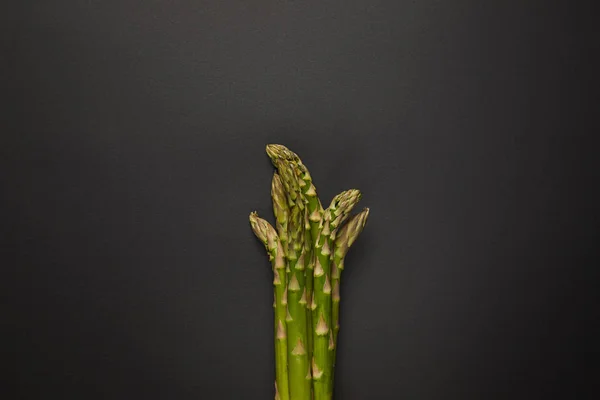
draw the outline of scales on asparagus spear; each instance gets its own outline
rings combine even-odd
[[[275,299],[274,303],[275,379],[275,400],[331,400],[333,396],[333,376],[339,327],[340,275],[344,268],[344,257],[364,227],[370,210],[366,209],[351,218],[350,213],[361,197],[360,191],[353,189],[345,191],[334,197],[329,207],[323,210],[309,171],[297,155],[282,145],[270,144],[266,150],[277,170],[273,177],[271,190],[276,229],[255,213],[251,213],[250,220],[253,231],[265,246],[273,267]]]

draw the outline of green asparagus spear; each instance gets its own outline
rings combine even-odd
[[[353,208],[359,201],[361,197],[361,192],[355,189],[351,189],[343,192],[334,197],[328,209],[332,216],[329,237],[332,243],[336,243],[334,241],[339,228],[348,217]],[[330,332],[330,344],[329,349],[332,368],[335,366],[335,356],[336,340],[335,342],[337,319],[337,314],[339,310],[339,302],[337,302],[335,290],[332,296],[332,326]],[[339,287],[339,271],[334,261],[335,255],[332,253],[330,257],[332,259],[331,266],[331,284],[333,288]],[[334,373],[332,369],[331,376],[333,390],[333,377]],[[323,235],[329,232],[322,232]]]
[[[337,339],[339,331],[339,314],[340,292],[340,282],[341,274],[344,268],[344,259],[349,249],[356,240],[364,228],[368,218],[369,212],[369,208],[364,208],[361,212],[353,216],[338,230],[335,241],[332,266],[333,276],[332,316],[334,327],[334,339],[335,347],[337,350]],[[333,360],[335,364],[336,349],[334,350]]]
[[[333,331],[332,306],[332,274],[331,265],[333,242],[337,228],[346,218],[354,206],[360,199],[361,195],[358,190],[353,189],[343,192],[334,198],[328,209],[324,211],[319,227],[318,239],[315,243],[316,250],[314,277],[314,294],[312,306],[313,312],[313,324],[315,328],[314,357],[313,371],[315,383],[315,398],[331,399],[333,392],[333,368],[335,344]]]
[[[264,244],[272,264],[274,277],[273,283],[275,294],[274,309],[275,307],[274,333],[276,368],[275,374],[276,378],[275,383],[275,400],[290,400],[288,376],[288,354],[287,350],[286,315],[286,306],[287,302],[285,289],[286,275],[286,265],[283,248],[280,240],[275,230],[266,220],[259,218],[256,212],[252,212],[249,217],[251,226],[255,234],[259,239]]]
[[[313,332],[313,353],[312,366],[315,400],[329,400],[332,396],[331,378],[332,368],[332,361],[330,349],[334,346],[331,329],[332,325],[331,314],[332,309],[331,295],[330,258],[332,246],[330,236],[330,228],[331,214],[330,210],[325,210],[320,221],[318,233],[314,245],[314,270],[313,295],[311,304]]]
[[[306,199],[309,224],[311,229],[311,237],[313,248],[312,261],[309,265],[307,271],[312,270],[313,274],[306,274],[306,283],[307,294],[311,300],[309,304],[312,314],[310,324],[312,328],[308,338],[312,345],[312,356],[311,360],[314,400],[330,400],[332,395],[331,380],[332,365],[329,347],[334,345],[331,329],[331,292],[330,269],[331,240],[328,233],[321,237],[321,232],[324,228],[328,232],[330,214],[324,212],[320,202],[310,174],[297,155],[282,145],[267,145],[267,153],[281,174],[283,162],[296,167],[286,169],[294,171],[299,178],[301,190]],[[282,174],[283,181],[287,180]],[[326,222],[325,215],[329,216]]]
[[[301,196],[297,195],[294,206],[290,210],[288,206],[288,200],[281,177],[276,173],[273,178],[272,185],[272,194],[274,211],[278,221],[287,218],[285,225],[288,229],[285,233],[289,239],[287,254],[289,271],[288,270],[287,295],[287,314],[286,319],[287,325],[289,380],[291,400],[311,400],[311,382],[305,378],[309,367],[306,349],[307,342],[306,337],[307,329],[306,314],[307,316],[304,272],[305,268],[304,223],[304,206]],[[277,230],[283,230],[284,223]],[[298,186],[292,184],[296,191]]]
[[[312,312],[310,308],[313,296],[313,276],[315,255],[314,248],[314,242],[317,236],[322,212],[323,212],[321,204],[319,200],[310,174],[297,155],[284,146],[276,144],[270,144],[266,146],[266,151],[274,165],[281,174],[284,185],[288,191],[292,187],[294,182],[297,182],[304,201],[306,203],[305,214],[306,245],[305,262],[305,283],[307,306],[307,326],[312,328],[307,330],[307,344],[306,348],[307,352],[308,360],[312,360],[313,354],[313,331]],[[312,375],[311,368],[309,368],[307,375],[309,379]]]

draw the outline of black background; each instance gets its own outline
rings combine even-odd
[[[273,364],[271,275],[264,251],[251,232],[246,218],[252,209],[271,218],[269,192],[272,168],[264,152],[265,143],[283,143],[298,153],[309,167],[324,203],[344,188],[360,188],[372,213],[367,228],[349,255],[343,287],[342,324],[336,392],[337,399],[493,399],[598,398],[597,311],[594,280],[598,223],[594,147],[585,142],[591,137],[599,103],[592,77],[596,70],[591,58],[600,48],[593,39],[592,10],[582,2],[392,1],[259,1],[57,0],[16,2],[2,6],[3,127],[1,140],[2,224],[2,331],[9,334],[3,343],[9,389],[18,389],[6,399],[272,399]]]

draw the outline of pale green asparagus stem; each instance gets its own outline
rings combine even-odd
[[[288,359],[286,325],[286,308],[287,302],[285,286],[286,276],[286,265],[284,254],[283,247],[275,230],[266,220],[259,218],[257,214],[254,212],[250,214],[250,223],[255,234],[264,244],[272,264],[274,277],[273,281],[275,296],[274,307],[275,311],[274,326],[275,358],[276,362],[275,378],[275,400],[290,400],[288,377]]]
[[[332,274],[334,282],[333,286],[332,307],[332,318],[334,326],[334,338],[335,348],[333,358],[335,363],[337,344],[337,339],[339,331],[340,280],[342,271],[344,270],[344,259],[349,249],[356,240],[364,228],[368,218],[370,209],[366,208],[358,214],[351,217],[346,224],[339,229],[336,236],[334,248],[332,267]]]
[[[351,189],[343,192],[334,197],[328,209],[331,215],[330,232],[322,232],[322,234],[329,234],[329,239],[333,244],[339,228],[348,217],[353,208],[359,201],[361,197],[361,192],[355,189]],[[333,384],[336,349],[336,343],[335,338],[337,333],[336,329],[339,309],[339,289],[336,295],[335,290],[332,294],[332,324],[330,332],[330,337],[329,356],[332,365],[331,380],[331,384],[333,389]],[[333,288],[339,287],[339,271],[335,262],[334,251],[330,257],[331,261],[331,284]]]
[[[309,373],[309,360],[307,354],[307,324],[306,293],[304,285],[305,255],[304,248],[301,248],[301,253],[291,270],[290,279],[288,285],[288,313],[287,317],[288,331],[289,371],[290,387],[292,399],[305,400],[311,400],[311,382]]]
[[[314,258],[315,262],[314,270],[313,295],[311,306],[314,332],[313,341],[313,357],[312,362],[313,380],[315,400],[330,400],[332,396],[332,352],[334,345],[331,329],[332,325],[331,314],[332,309],[331,296],[330,258],[332,246],[330,236],[330,230],[331,212],[327,210],[323,212],[314,250],[315,254]]]

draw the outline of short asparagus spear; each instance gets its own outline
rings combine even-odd
[[[286,308],[287,302],[285,290],[286,272],[286,265],[283,248],[280,240],[275,230],[266,220],[259,218],[256,212],[252,212],[249,217],[251,226],[255,234],[264,245],[266,249],[273,267],[275,299],[274,306],[275,310],[274,327],[275,357],[276,362],[275,381],[275,400],[290,400],[288,376],[288,361],[286,323]]]
[[[334,327],[334,339],[335,347],[337,350],[337,339],[339,331],[340,282],[341,274],[344,269],[344,259],[349,249],[356,240],[364,228],[368,218],[369,213],[369,209],[365,208],[359,213],[353,216],[338,230],[335,241],[333,257],[334,272],[333,277],[332,316]],[[335,349],[333,359],[335,363]]]
[[[328,209],[331,214],[330,232],[322,232],[322,234],[329,234],[329,240],[333,243],[340,227],[347,218],[354,207],[359,201],[361,197],[361,192],[355,189],[351,189],[343,192],[334,197]],[[332,368],[331,374],[332,388],[333,390],[333,380],[334,374],[333,367],[335,364],[335,354],[336,342],[335,340],[337,320],[337,314],[339,310],[339,302],[337,302],[335,290],[332,295],[332,325],[330,328],[329,359],[331,360]],[[333,288],[339,287],[339,271],[335,262],[335,256],[333,251],[330,257],[332,259],[331,266],[331,284]]]

